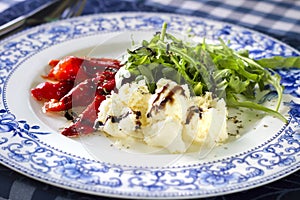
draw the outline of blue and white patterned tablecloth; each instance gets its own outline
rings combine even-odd
[[[266,34],[276,38],[300,50],[300,0],[266,0],[262,1],[256,0],[162,0],[88,0],[82,15],[108,12],[139,11],[164,12],[198,16],[231,23],[246,27]],[[51,186],[21,175],[1,165],[0,166],[0,200],[5,199],[10,199],[14,200],[19,199],[25,200],[36,199],[41,199],[45,200],[50,199],[102,199],[104,198],[74,192]],[[258,188],[233,194],[208,198],[209,199],[297,199],[300,195],[300,171],[282,179]],[[0,24],[7,22],[18,16],[28,12],[49,0],[0,0]]]

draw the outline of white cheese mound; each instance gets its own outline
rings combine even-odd
[[[199,146],[205,145],[210,148],[213,144],[223,142],[228,138],[227,129],[227,112],[226,105],[223,99],[213,99],[211,93],[207,93],[203,96],[191,96],[187,85],[180,85],[168,79],[160,79],[157,84],[157,88],[154,94],[149,93],[148,89],[144,81],[123,84],[119,89],[118,93],[114,93],[100,104],[97,122],[99,129],[114,137],[121,138],[133,137],[143,141],[148,145],[164,148],[173,153],[182,153],[187,151],[192,144]]]

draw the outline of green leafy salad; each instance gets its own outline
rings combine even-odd
[[[125,68],[134,76],[135,80],[139,80],[144,79],[150,92],[154,93],[156,86],[156,82],[161,78],[171,79],[179,84],[183,84],[187,83],[194,95],[203,95],[207,92],[211,92],[215,97],[224,98],[228,107],[244,107],[262,111],[278,118],[286,122],[285,117],[278,112],[278,110],[282,100],[283,88],[280,83],[281,77],[273,70],[279,68],[300,67],[300,57],[284,57],[278,56],[256,60],[249,57],[248,50],[236,51],[232,49],[220,38],[218,44],[209,44],[205,42],[194,44],[190,44],[166,32],[168,24],[164,23],[161,32],[156,33],[150,41],[143,41],[140,47],[133,50],[128,50],[129,57],[125,64]],[[276,92],[277,96],[277,104],[274,109],[264,106],[257,96],[257,91],[270,92]]]

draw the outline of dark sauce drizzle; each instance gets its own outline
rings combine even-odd
[[[199,118],[199,119],[203,119],[202,118],[203,109],[199,107],[196,106],[192,106],[188,108],[186,121],[185,124],[189,124],[194,114],[198,114]]]
[[[153,117],[152,116],[152,112],[158,113],[159,111],[159,110],[163,109],[166,105],[168,103],[172,104],[174,101],[174,95],[179,91],[181,96],[182,95],[185,96],[183,88],[180,86],[178,86],[178,85],[171,89],[164,99],[161,101],[159,105],[154,105],[160,98],[160,97],[166,90],[169,86],[169,84],[166,84],[162,89],[157,95],[153,102],[152,106],[150,110],[147,114],[147,118]]]

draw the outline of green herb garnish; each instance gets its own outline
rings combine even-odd
[[[135,75],[137,80],[141,79],[145,80],[150,92],[154,93],[156,86],[156,82],[161,78],[167,78],[177,82],[178,84],[187,83],[195,95],[204,95],[206,91],[212,92],[214,96],[224,98],[228,106],[233,107],[244,107],[265,112],[286,122],[286,118],[278,112],[282,99],[283,88],[280,84],[280,77],[273,69],[280,67],[300,67],[300,57],[294,57],[286,58],[279,56],[268,59],[253,60],[249,55],[247,51],[233,51],[221,38],[219,44],[209,44],[204,41],[194,45],[188,44],[166,32],[167,24],[164,22],[161,32],[156,33],[150,41],[143,41],[142,46],[132,51],[128,50],[129,56],[125,66],[131,73]],[[276,91],[278,97],[277,104],[275,109],[271,109],[260,104],[256,96],[257,90],[264,91],[270,90],[270,88]]]

